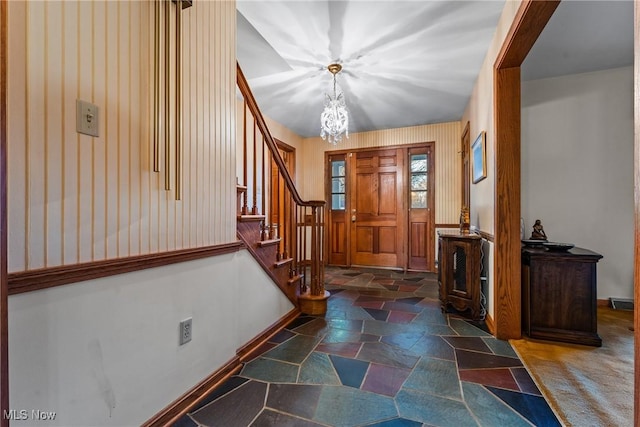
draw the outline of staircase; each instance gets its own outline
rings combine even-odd
[[[325,201],[304,201],[300,196],[289,173],[239,65],[237,65],[237,84],[243,99],[242,135],[238,142],[239,162],[237,192],[237,234],[257,261],[293,304],[306,314],[323,314],[326,310],[326,301],[329,295],[324,288],[324,225]]]

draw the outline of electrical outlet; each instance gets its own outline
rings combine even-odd
[[[192,337],[192,317],[187,319],[180,322],[180,345],[186,344],[187,342],[191,341]]]

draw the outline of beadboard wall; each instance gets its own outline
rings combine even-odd
[[[9,271],[13,272],[225,243],[235,241],[235,149],[235,3],[224,1],[200,2],[182,12],[183,172],[182,200],[175,201],[175,177],[173,167],[170,172],[172,191],[164,189],[164,171],[152,172],[153,59],[153,2],[143,1],[112,2],[106,1],[36,1],[31,2],[9,2],[9,106],[8,113],[9,215]],[[76,133],[76,98],[91,102],[99,107],[99,137],[95,138]],[[171,134],[176,122],[171,112]],[[173,68],[168,76],[174,81]]]

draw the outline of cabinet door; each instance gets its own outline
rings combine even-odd
[[[459,236],[441,236],[440,241],[439,253],[442,261],[439,267],[440,279],[440,293],[441,305],[444,311],[450,305],[461,313],[470,309],[472,318],[478,318],[481,312],[480,301],[480,240],[477,236],[461,235]]]
[[[471,287],[469,283],[470,279],[468,269],[468,245],[463,242],[452,242],[448,255],[449,256],[451,293],[459,297],[465,298],[469,298],[468,289]]]

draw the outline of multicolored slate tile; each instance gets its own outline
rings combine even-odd
[[[422,426],[494,426],[558,426],[559,422],[508,342],[498,340],[491,336],[482,322],[472,322],[454,313],[442,313],[438,299],[438,285],[434,273],[407,273],[385,270],[327,268],[325,279],[326,287],[332,293],[325,316],[300,316],[256,350],[240,372],[203,398],[185,415],[175,423],[175,427],[212,426],[238,427],[251,426],[303,427],[320,426],[413,427]]]

